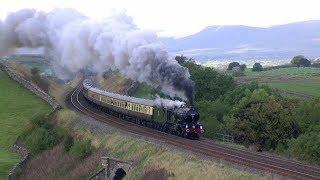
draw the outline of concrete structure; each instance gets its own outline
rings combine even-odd
[[[102,165],[104,166],[105,170],[105,179],[108,180],[119,180],[123,178],[132,168],[133,162],[131,161],[124,161],[119,159],[107,157],[102,157]]]

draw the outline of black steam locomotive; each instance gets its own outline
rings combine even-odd
[[[194,139],[199,139],[200,135],[204,132],[203,126],[199,123],[199,114],[194,107],[176,107],[168,109],[158,104],[156,101],[152,100],[137,98],[118,94],[107,91],[94,87],[92,81],[88,79],[83,81],[83,93],[86,99],[93,104],[103,108],[108,112],[121,118],[134,123],[156,129],[165,132],[189,138]]]

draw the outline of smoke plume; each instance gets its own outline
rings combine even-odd
[[[190,76],[188,71],[169,56],[166,49],[158,40],[157,35],[153,32],[139,30],[133,22],[132,18],[123,13],[114,15],[101,21],[95,21],[71,9],[56,9],[48,13],[43,12],[30,9],[25,9],[14,13],[9,14],[3,22],[0,21],[0,56],[11,54],[19,47],[44,47],[46,53],[52,60],[52,64],[58,77],[62,79],[69,79],[70,76],[82,69],[89,69],[97,73],[101,73],[109,69],[118,70],[124,75],[132,80],[146,83],[155,86],[160,86],[164,91],[168,92],[172,95],[182,95],[192,103],[194,83],[189,78]]]

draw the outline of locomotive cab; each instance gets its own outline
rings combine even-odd
[[[187,123],[191,123],[196,124],[199,120],[199,113],[196,111],[194,107],[191,107],[186,113],[185,120]]]

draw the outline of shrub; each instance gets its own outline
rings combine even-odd
[[[255,63],[253,66],[252,71],[262,71],[263,69],[262,65],[259,63]]]
[[[51,122],[49,122],[50,117],[37,117],[31,121],[31,127],[29,128],[20,135],[21,140],[23,141],[31,152],[32,154],[36,154],[44,150],[50,149],[51,148],[59,142],[66,134],[65,130],[59,127],[55,127]]]
[[[51,135],[49,131],[43,128],[37,128],[31,132],[31,134],[26,137],[25,142],[25,143],[32,154],[36,154],[44,150],[50,149],[51,148],[55,145],[58,140],[53,136]]]
[[[318,163],[319,165],[320,163],[320,136],[319,132],[314,132],[312,133],[304,134],[295,139],[291,139],[288,143],[289,148],[288,149],[288,153],[292,156],[299,158],[297,159],[305,160]]]
[[[65,152],[71,151],[70,150],[74,143],[74,141],[72,137],[72,136],[69,135],[65,137],[63,141],[63,148]]]
[[[307,101],[303,101],[300,103],[298,105],[296,109],[298,116],[299,121],[299,125],[301,126],[303,133],[307,133],[313,130],[313,128],[320,124],[320,110],[319,112],[320,106],[320,98],[316,99],[315,99]]]
[[[50,121],[50,117],[46,116],[39,116],[35,117],[36,118],[30,120],[31,125],[34,127],[41,127],[45,122]]]
[[[299,136],[300,130],[297,119],[294,113],[292,105],[284,100],[278,99],[271,96],[263,89],[257,89],[247,96],[242,98],[238,105],[234,110],[233,116],[229,118],[228,126],[227,130],[234,135],[235,139],[239,142],[243,143],[246,145],[256,145],[259,150],[265,150],[274,149],[277,147],[278,143],[283,141],[283,140]]]
[[[72,155],[76,157],[77,158],[82,159],[86,157],[91,154],[92,150],[93,150],[91,144],[91,140],[77,140],[79,141],[75,141],[73,146],[72,147],[70,151]]]

